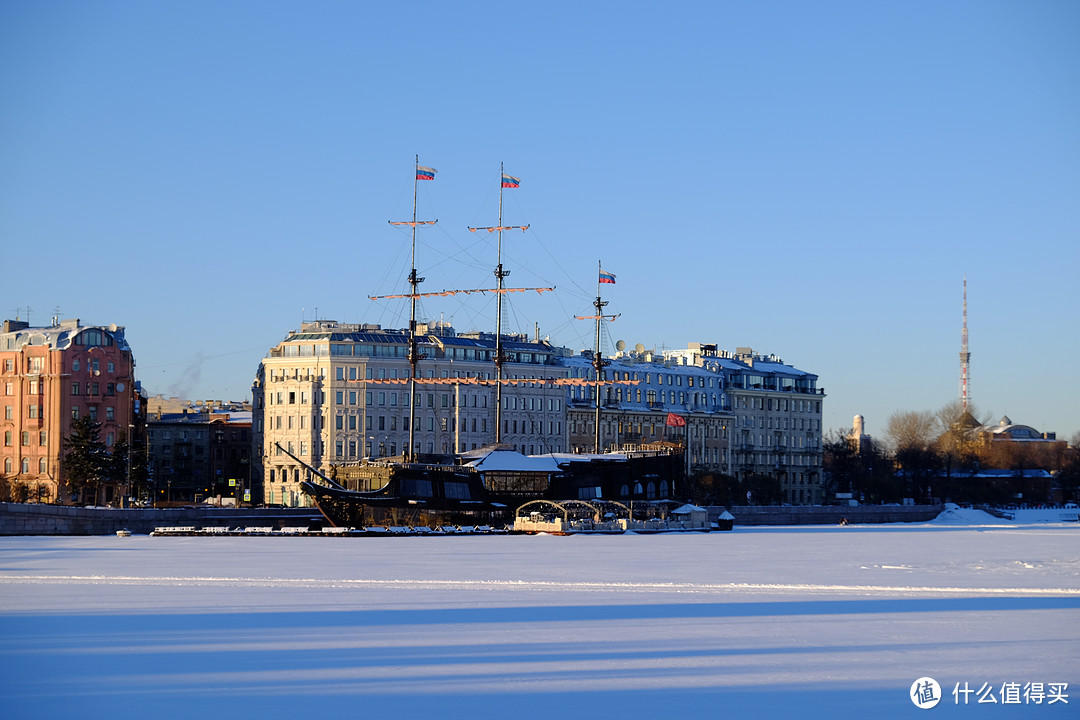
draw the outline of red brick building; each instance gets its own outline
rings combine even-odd
[[[0,473],[9,486],[25,486],[30,501],[67,502],[72,500],[66,486],[62,461],[72,419],[87,416],[101,424],[100,439],[110,448],[124,435],[131,440],[138,421],[139,399],[134,376],[135,361],[121,326],[82,326],[77,319],[57,322],[48,327],[31,327],[28,322],[5,320],[0,332],[0,431],[4,437],[0,446]],[[113,503],[126,488],[104,485],[100,501]]]

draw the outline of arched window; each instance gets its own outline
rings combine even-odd
[[[628,485],[624,484],[620,486],[620,491],[619,493],[620,497],[629,497],[629,490]]]

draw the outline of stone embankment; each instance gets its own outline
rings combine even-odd
[[[320,513],[312,508],[257,508],[201,507],[160,509],[138,508],[93,508],[38,504],[0,503],[0,535],[108,535],[124,529],[137,534],[148,534],[159,526],[220,526],[239,527],[254,526],[275,528],[321,526],[323,519]]]
[[[735,506],[727,509],[735,518],[735,526],[774,525],[853,524],[891,523],[900,522],[925,522],[933,519],[943,511],[943,504],[925,505],[805,506]],[[710,521],[714,522],[725,507],[708,507]]]
[[[318,528],[324,525],[323,517],[314,508],[227,508],[205,507],[158,509],[87,508],[53,505],[0,503],[0,535],[108,535],[124,529],[137,534],[148,534],[158,527],[225,527],[238,528],[253,527],[281,529],[292,528]],[[765,506],[737,506],[729,508],[736,526],[888,523],[901,522],[924,522],[935,518],[944,508],[940,505],[909,506],[887,505],[883,506],[801,506],[787,507]],[[725,507],[709,506],[709,521],[714,524]]]

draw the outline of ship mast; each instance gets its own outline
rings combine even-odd
[[[403,454],[406,463],[414,459],[416,417],[415,416],[417,364],[424,356],[419,352],[416,334],[416,305],[419,295],[417,286],[425,280],[417,275],[416,262],[416,229],[418,225],[433,225],[438,221],[417,221],[417,207],[418,183],[422,176],[426,179],[434,179],[435,169],[419,166],[418,154],[415,159],[413,210],[411,221],[390,222],[391,225],[409,225],[411,229],[411,269],[408,279],[411,290],[409,296],[411,301],[409,331],[409,343],[407,359],[409,364],[409,385],[410,389],[409,408],[409,434],[408,445]]]
[[[497,232],[497,264],[494,274],[497,280],[496,292],[497,296],[497,306],[495,352],[494,360],[496,377],[495,390],[495,429],[494,440],[495,444],[500,443],[502,432],[502,407],[503,365],[507,358],[503,351],[502,316],[502,305],[504,292],[504,279],[510,274],[509,270],[504,270],[501,257],[503,231],[517,229],[524,231],[530,226],[503,226],[503,188],[518,188],[521,179],[505,174],[503,163],[500,163],[500,180],[498,225],[493,227],[479,228],[468,227],[469,231],[485,230],[489,232]]]
[[[595,408],[594,431],[594,453],[600,454],[601,450],[601,399],[600,394],[602,385],[606,384],[604,380],[604,368],[611,363],[602,357],[601,348],[601,321],[606,320],[613,322],[619,315],[604,315],[602,310],[608,303],[601,300],[600,285],[605,282],[614,283],[614,276],[603,271],[602,264],[598,262],[597,298],[593,303],[597,314],[593,316],[574,316],[578,319],[585,320],[591,319],[596,321],[595,342],[595,347],[592,365],[595,371]]]

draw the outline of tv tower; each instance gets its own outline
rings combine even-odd
[[[970,395],[970,378],[969,373],[970,355],[968,341],[967,314],[966,279],[965,275],[963,282],[963,319],[961,339],[960,363],[961,367],[960,384],[960,398],[963,410],[967,411]]]

